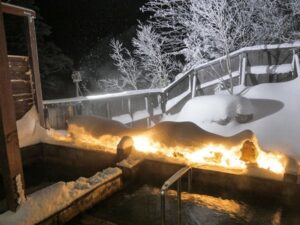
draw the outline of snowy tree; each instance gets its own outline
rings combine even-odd
[[[290,6],[292,10],[294,15],[300,15],[300,1],[298,0],[290,0]]]
[[[233,86],[231,64],[229,53],[237,48],[239,48],[253,43],[251,38],[245,38],[249,32],[248,23],[250,15],[243,10],[243,1],[233,0],[229,2],[226,0],[198,0],[196,1],[192,1],[190,5],[190,18],[185,23],[189,30],[189,34],[185,41],[188,48],[185,49],[186,59],[195,64],[195,58],[198,62],[202,58],[214,58],[218,56],[225,55],[226,57],[226,67],[230,80],[230,86],[228,90],[232,95],[233,91]]]
[[[162,48],[165,42],[164,38],[156,33],[151,25],[138,25],[137,38],[133,38],[133,45],[135,48],[134,52],[135,56],[139,59],[140,64],[143,71],[144,77],[149,85],[147,86],[150,88],[159,88],[164,87],[168,85],[170,81],[170,77],[172,72],[177,71],[178,67],[178,63],[174,59],[173,57],[163,52]]]
[[[141,8],[142,12],[152,14],[148,21],[153,27],[161,36],[165,38],[165,42],[163,46],[163,51],[175,55],[181,54],[181,51],[184,47],[183,39],[186,37],[187,32],[187,28],[185,24],[184,25],[185,17],[189,17],[189,5],[191,0],[151,0]]]
[[[143,12],[150,12],[152,15],[148,22],[153,26],[166,41],[162,48],[166,53],[177,55],[182,53],[185,57],[186,64],[185,69],[191,68],[193,65],[208,61],[224,55],[226,56],[226,66],[231,80],[228,91],[232,93],[232,76],[229,53],[245,46],[250,46],[256,44],[276,43],[290,40],[293,36],[293,27],[292,18],[287,9],[287,2],[280,0],[150,0],[142,9]],[[298,0],[290,0],[296,2],[295,4],[299,2]]]
[[[164,52],[162,48],[165,42],[165,39],[155,32],[151,25],[145,25],[139,24],[136,38],[131,39],[134,49],[133,54],[118,41],[112,41],[113,54],[111,56],[122,75],[119,79],[115,78],[115,79],[102,80],[100,81],[106,88],[111,90],[114,89],[120,90],[129,89],[152,88],[159,88],[167,86],[170,82],[170,77],[174,74],[178,73],[181,64],[177,62],[175,57]]]
[[[129,89],[138,89],[138,83],[141,77],[141,72],[138,67],[138,63],[127,48],[123,47],[123,44],[118,41],[113,39],[111,42],[111,46],[113,50],[113,52],[111,56],[114,61],[116,66],[121,73],[122,75],[119,77],[104,79],[99,80],[100,84],[103,84],[106,90],[111,91],[120,90],[118,91]]]
[[[287,1],[273,0],[253,0],[247,2],[246,7],[247,12],[251,17],[249,26],[252,31],[250,34],[254,44],[267,44],[285,42],[294,39],[294,35],[293,18],[289,11],[288,12],[289,5]]]

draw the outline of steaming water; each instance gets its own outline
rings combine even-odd
[[[262,203],[262,199],[253,199],[248,203],[241,201],[216,197],[207,195],[191,194],[182,192],[182,225],[236,225],[240,224],[261,225],[300,225],[300,214],[295,210],[287,209],[276,203],[269,202],[268,204]],[[142,186],[137,189],[129,191],[117,193],[109,199],[97,205],[86,213],[91,216],[100,218],[111,221],[119,225],[151,225],[160,224],[160,204],[159,189],[151,186]],[[168,193],[166,204],[166,216],[167,224],[176,224],[176,192],[171,190]],[[73,223],[68,224],[73,225]]]

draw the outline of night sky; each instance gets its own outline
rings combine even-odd
[[[137,24],[137,20],[144,20],[145,16],[138,9],[148,0],[64,0],[36,0],[36,4],[39,6],[41,15],[47,24],[52,27],[52,34],[51,38],[55,42],[57,46],[61,48],[66,55],[73,59],[76,66],[83,55],[88,53],[98,40],[110,34],[117,34],[125,31],[132,25]]]

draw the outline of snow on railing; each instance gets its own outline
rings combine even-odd
[[[197,95],[209,94],[213,94],[215,87],[219,84],[221,79],[224,82],[228,81],[230,77],[223,68],[222,64],[226,58],[224,56],[211,61],[195,66],[189,70],[177,76],[177,79],[164,88],[160,89],[149,89],[128,91],[117,93],[62,99],[50,100],[43,101],[46,114],[46,119],[49,127],[56,128],[65,128],[67,119],[75,115],[95,115],[117,120],[124,123],[133,125],[138,122],[144,121],[143,126],[149,126],[152,121],[159,121],[163,113],[178,112],[181,108],[184,102]],[[292,66],[296,60],[295,68],[298,75],[300,70],[298,55],[294,53],[300,48],[300,42],[296,42],[292,44],[287,43],[271,45],[262,45],[243,48],[229,54],[229,56],[233,63],[232,74],[235,81],[235,85],[246,85],[246,75],[250,73],[259,75],[271,71],[274,73],[283,73],[291,70]],[[270,61],[269,57],[261,56],[272,51],[276,51],[271,54],[274,59]],[[214,78],[210,73],[214,73],[219,68],[218,78]],[[203,77],[202,75],[206,75],[206,80],[199,82]],[[292,55],[291,62],[288,61]],[[283,61],[279,62],[281,56]]]

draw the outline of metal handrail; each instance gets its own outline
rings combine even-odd
[[[188,166],[182,168],[169,178],[163,185],[160,192],[161,200],[161,224],[164,225],[165,225],[166,218],[165,217],[165,195],[167,191],[173,184],[177,183],[177,224],[180,225],[181,225],[181,179],[184,175],[188,173],[188,191],[189,193],[191,189],[192,173],[192,168]]]

